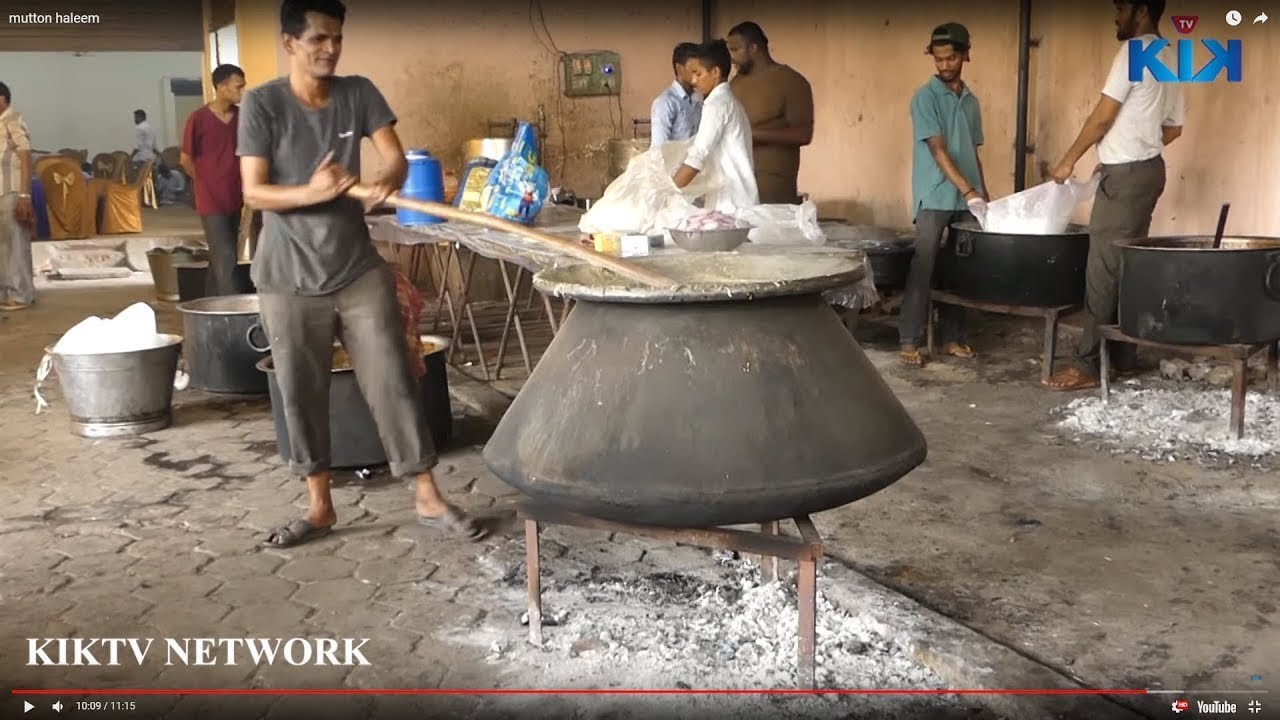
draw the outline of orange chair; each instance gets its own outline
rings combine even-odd
[[[132,183],[112,181],[94,180],[102,199],[101,218],[99,224],[99,233],[106,234],[138,233],[143,230],[142,215],[142,196],[145,184],[151,179],[153,161],[149,161],[141,167]]]
[[[67,157],[46,157],[37,162],[37,173],[43,185],[51,239],[78,239],[93,236],[96,232],[97,193],[92,190],[78,162]]]

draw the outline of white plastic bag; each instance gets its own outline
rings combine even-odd
[[[826,237],[819,224],[816,205],[812,201],[806,200],[801,205],[783,204],[759,205],[738,210],[736,217],[753,228],[748,236],[751,243],[778,245],[822,245],[826,243]]]
[[[1049,181],[1015,194],[988,203],[983,229],[989,232],[1013,234],[1042,235],[1060,234],[1066,231],[1076,207],[1093,196],[1097,189],[1100,177],[1096,175],[1084,184],[1071,179],[1061,184],[1054,181]]]
[[[584,214],[579,223],[579,230],[584,233],[635,233],[648,234],[676,227],[682,219],[698,210],[693,201],[719,186],[719,182],[711,168],[701,173],[685,188],[677,188],[672,178],[686,156],[691,141],[665,143],[632,158],[625,172],[610,184],[596,203]]]
[[[167,344],[165,338],[158,334],[154,309],[145,303],[135,303],[110,320],[92,316],[87,318],[66,332],[53,347],[53,352],[59,354],[96,354],[126,352],[156,348]]]

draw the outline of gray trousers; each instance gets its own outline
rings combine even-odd
[[[11,193],[0,195],[0,303],[17,303],[25,305],[33,304],[35,298],[34,275],[30,231],[17,220],[16,211],[18,196]]]
[[[408,360],[404,329],[390,267],[380,264],[343,289],[325,296],[260,293],[260,315],[271,344],[271,350],[291,447],[290,469],[303,476],[328,470],[331,462],[329,395],[334,338],[340,338],[351,359],[358,386],[370,410],[394,475],[403,476],[426,472],[437,464],[437,455]]]
[[[206,294],[210,296],[237,295],[234,273],[238,261],[237,252],[241,213],[201,215],[201,220],[210,255],[209,267],[206,276]]]
[[[1165,187],[1166,173],[1163,158],[1159,156],[1140,162],[1102,166],[1101,181],[1095,196],[1089,225],[1090,245],[1086,269],[1085,308],[1087,316],[1078,351],[1079,361],[1083,369],[1096,373],[1100,371],[1101,326],[1115,324],[1117,320],[1122,253],[1118,243],[1148,236],[1155,206]],[[1133,369],[1136,363],[1136,346],[1117,342],[1110,356],[1116,370],[1125,371]]]
[[[916,229],[915,252],[912,259],[900,313],[899,326],[900,344],[919,347],[924,344],[927,316],[930,305],[930,293],[933,288],[936,262],[939,250],[947,236],[952,223],[975,220],[968,211],[948,211],[923,209],[918,212],[915,222]],[[937,338],[943,343],[962,342],[964,338],[965,307],[938,304],[939,321]]]

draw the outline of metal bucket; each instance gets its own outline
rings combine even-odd
[[[74,432],[84,437],[101,438],[137,435],[162,429],[171,425],[174,381],[183,341],[181,336],[165,334],[166,345],[150,349],[117,353],[87,354],[70,354],[54,353],[48,348],[71,419]]]
[[[207,258],[207,253],[201,248],[190,248],[183,245],[176,248],[154,248],[147,252],[148,265],[155,285],[157,299],[163,302],[177,302],[180,298],[178,280],[175,265],[201,261]]]

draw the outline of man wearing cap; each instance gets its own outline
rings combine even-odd
[[[799,204],[798,175],[800,163],[800,148],[811,144],[814,127],[814,101],[810,84],[799,72],[774,60],[769,51],[768,39],[759,25],[753,22],[743,22],[732,28],[726,38],[732,61],[737,71],[730,84],[733,94],[743,106],[751,123],[754,170],[761,204]]]
[[[1185,98],[1178,83],[1160,83],[1145,71],[1140,81],[1130,81],[1130,41],[1137,39],[1144,48],[1159,38],[1158,25],[1166,5],[1164,0],[1116,1],[1116,37],[1121,43],[1096,106],[1073,143],[1050,174],[1059,183],[1067,181],[1082,156],[1096,144],[1101,176],[1089,222],[1090,246],[1086,269],[1085,307],[1087,318],[1078,349],[1078,366],[1064,369],[1045,382],[1051,389],[1069,391],[1088,389],[1099,386],[1101,337],[1100,327],[1117,322],[1121,243],[1148,235],[1154,209],[1165,187],[1166,173],[1162,149],[1180,136],[1185,117]],[[1136,347],[1118,343],[1112,356],[1117,372],[1130,372],[1136,368]],[[1178,64],[1171,44],[1157,54],[1167,68]]]
[[[916,242],[901,310],[899,327],[902,362],[919,368],[926,362],[919,348],[923,343],[936,257],[951,224],[984,215],[988,194],[977,148],[984,143],[979,102],[961,78],[963,64],[969,60],[970,36],[964,25],[949,22],[934,29],[925,53],[931,56],[938,73],[913,95],[910,106],[913,131],[912,172],[913,215],[916,228]],[[956,306],[939,305],[939,334],[946,354],[963,358],[973,358],[973,350],[963,342],[964,309]]]

